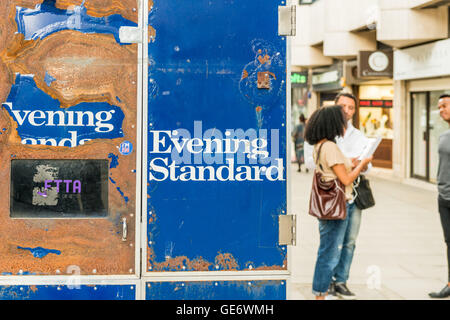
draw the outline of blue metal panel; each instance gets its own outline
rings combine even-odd
[[[149,16],[149,24],[154,31],[153,38],[149,44],[148,169],[148,229],[149,251],[148,271],[203,270],[286,269],[286,247],[278,245],[278,215],[285,214],[286,202],[286,136],[285,127],[286,117],[286,39],[277,35],[277,7],[283,1],[248,0],[244,1],[224,0],[218,1],[199,0],[182,2],[155,1]],[[234,154],[225,154],[220,162],[220,149],[215,149],[216,162],[212,164],[205,151],[189,154],[185,145],[181,154],[169,135],[158,131],[169,131],[174,139],[201,137],[221,133],[223,139],[227,129],[256,133],[265,140],[271,164],[264,163],[267,159],[260,158],[252,164],[251,170],[258,170],[262,167],[277,164],[277,159],[282,160],[277,180],[273,169],[269,177],[263,172],[259,178],[250,174],[239,181],[232,179],[221,181],[195,181],[189,173],[182,176],[183,169],[173,167],[174,175],[169,177],[169,165],[200,167],[210,165],[214,172],[232,170],[237,175],[239,161],[250,167],[251,159],[242,158],[245,148]],[[267,72],[270,88],[260,90],[257,86],[257,74]],[[218,169],[227,165],[230,157],[236,165],[231,169]],[[188,181],[174,181],[177,177]]]
[[[286,282],[279,280],[270,280],[268,281],[209,281],[187,282],[148,282],[146,286],[146,300],[286,300]]]
[[[0,299],[3,300],[136,300],[136,285],[82,285],[77,288],[69,287],[64,285],[60,286],[54,285],[15,285],[11,286],[0,286]]]

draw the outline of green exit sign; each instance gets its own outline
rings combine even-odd
[[[291,83],[294,84],[306,84],[307,82],[307,76],[306,74],[298,73],[291,73]]]

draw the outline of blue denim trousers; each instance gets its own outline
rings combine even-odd
[[[343,245],[339,262],[334,272],[334,278],[337,283],[346,283],[349,277],[350,270],[353,258],[356,245],[356,239],[358,235],[360,227],[361,221],[361,210],[354,205],[349,206],[347,212],[349,221],[348,222],[347,228],[345,233]]]
[[[336,268],[339,263],[342,249],[347,228],[350,216],[349,212],[353,211],[355,204],[347,204],[347,215],[345,220],[319,220],[319,225],[320,243],[317,256],[313,280],[312,291],[315,296],[322,296],[326,294],[328,290]]]

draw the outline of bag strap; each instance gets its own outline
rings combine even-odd
[[[316,165],[319,166],[322,171],[324,171],[322,165],[319,160],[320,158],[320,154],[322,147],[327,141],[326,141],[322,143],[319,147],[316,158]]]

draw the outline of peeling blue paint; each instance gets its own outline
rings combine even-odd
[[[46,82],[47,86],[51,86],[51,83],[57,80],[55,79],[57,78],[52,77],[51,75],[46,72],[45,74],[44,81]]]
[[[128,203],[129,199],[128,197],[124,196],[124,194],[121,190],[120,187],[115,188],[117,189],[120,194],[124,199],[126,204]]]
[[[288,147],[283,142],[288,140],[286,136],[286,37],[277,36],[277,11],[281,1],[270,2],[263,5],[258,0],[236,1],[195,0],[183,7],[173,1],[155,1],[149,16],[149,23],[158,33],[148,44],[148,114],[145,122],[148,130],[147,149],[153,151],[154,141],[152,132],[184,128],[191,138],[197,136],[194,123],[200,120],[204,129],[214,128],[221,132],[234,128],[268,130],[267,145],[273,150],[279,145],[277,157],[286,161]],[[286,201],[286,181],[240,182],[233,181],[217,182],[167,180],[161,181],[151,180],[147,174],[147,212],[154,212],[157,218],[149,219],[147,227],[148,246],[153,252],[148,265],[163,271],[182,271],[183,264],[166,264],[166,242],[175,243],[171,257],[186,257],[191,261],[199,257],[210,263],[209,271],[219,270],[223,266],[216,262],[218,252],[231,254],[237,270],[242,270],[252,262],[252,270],[260,268],[285,269],[287,256],[285,247],[278,245],[278,221],[272,217]],[[268,72],[270,76],[270,89],[257,89],[257,72]],[[151,168],[151,161],[158,157],[174,160],[170,155],[149,152],[146,167]],[[189,30],[188,34],[179,30]],[[178,228],[183,223],[181,233]]]
[[[123,192],[120,188],[121,187],[116,187],[116,188],[124,200],[126,204],[128,203],[129,199],[129,198],[125,196]],[[115,182],[110,176],[109,179],[113,184],[116,184],[116,180]]]
[[[286,300],[286,281],[282,280],[258,280],[254,281],[248,280],[246,281],[194,281],[172,282],[147,282],[145,287],[146,289],[146,300],[238,300]]]
[[[112,159],[111,160],[109,168],[116,168],[119,164],[118,159],[118,155],[112,154],[114,153],[109,153],[108,158]]]
[[[61,253],[61,251],[52,249],[48,249],[40,247],[31,248],[18,246],[17,248],[23,250],[27,250],[31,252],[34,257],[38,258],[42,258],[46,256],[51,253],[58,255],[62,254]]]
[[[34,75],[26,75],[16,74],[16,80],[10,91],[6,102],[3,106],[18,125],[17,131],[22,140],[22,144],[35,144],[57,146],[75,147],[93,139],[112,139],[124,136],[122,128],[124,113],[119,107],[105,102],[83,102],[67,108],[60,108],[60,102],[38,88],[34,79]]]
[[[85,1],[82,2],[80,6],[76,6],[71,10],[64,10],[56,8],[56,0],[46,0],[41,4],[37,4],[34,9],[20,7],[16,7],[16,15],[15,19],[18,26],[18,32],[24,34],[26,40],[32,40],[43,39],[56,32],[64,30],[74,30],[86,33],[93,33],[112,34],[118,44],[125,44],[120,41],[119,32],[120,27],[125,26],[137,27],[136,23],[124,18],[120,14],[115,14],[101,18],[89,16],[84,5]]]
[[[136,285],[132,284],[116,285],[97,285],[81,285],[78,287],[74,288],[68,285],[33,285],[35,286],[24,285],[0,286],[0,300],[136,300]]]

